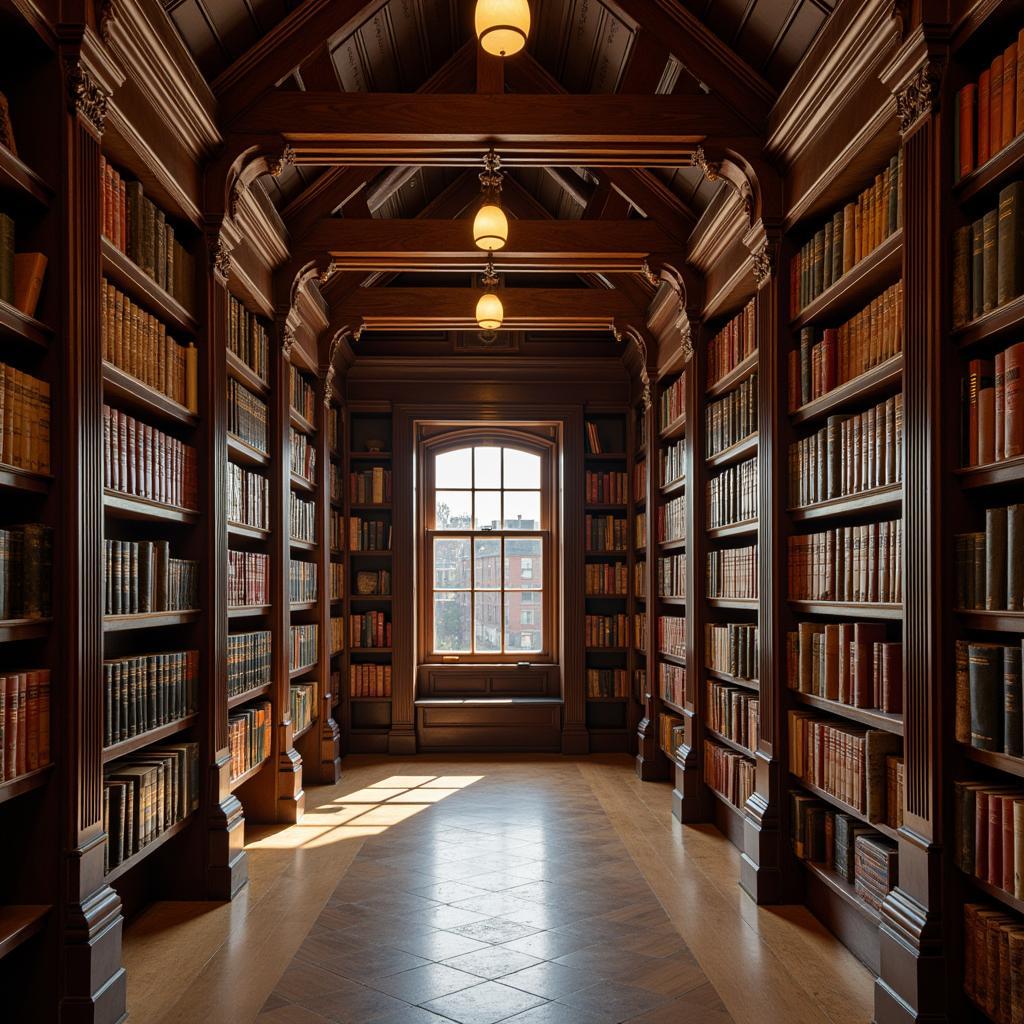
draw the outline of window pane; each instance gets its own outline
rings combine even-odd
[[[475,651],[481,653],[501,653],[501,594],[497,592],[480,592],[475,594]]]
[[[504,529],[509,530],[519,529],[533,531],[541,528],[540,517],[540,491],[505,491],[504,496]]]
[[[437,455],[435,462],[435,486],[439,488],[472,488],[472,449],[465,448],[443,453]]]
[[[434,585],[435,589],[452,588],[470,588],[470,538],[434,538]]]
[[[496,589],[501,587],[501,539],[497,538],[475,539],[475,588],[480,589]]]
[[[509,448],[505,448],[504,453],[504,487],[509,488],[518,488],[527,489],[540,487],[541,456]]]
[[[540,537],[508,537],[505,543],[505,589],[518,589],[541,590],[543,582],[542,543]]]
[[[436,530],[471,530],[471,521],[472,491],[436,490],[435,512]]]
[[[475,491],[475,529],[501,529],[501,491]]]
[[[453,652],[470,652],[470,618],[471,596],[470,592],[435,592],[434,597],[434,651]]]
[[[474,469],[475,479],[474,486],[478,488],[501,488],[501,449],[497,447],[475,447],[475,454]]]
[[[512,592],[504,594],[505,608],[505,648],[508,653],[525,652],[539,652],[543,648],[542,611],[542,594],[527,594]],[[523,598],[529,596],[531,599],[528,604],[523,604]]]

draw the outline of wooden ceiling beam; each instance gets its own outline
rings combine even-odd
[[[319,91],[337,90],[340,86],[329,43],[323,43],[299,66],[299,76],[304,90]]]

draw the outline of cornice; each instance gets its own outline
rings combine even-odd
[[[733,188],[725,187],[720,189],[703,214],[690,237],[686,260],[705,274],[728,250],[738,237],[749,228],[749,220],[743,198]]]
[[[289,257],[288,234],[283,222],[268,200],[262,201],[262,190],[258,184],[240,190],[235,217],[239,230],[256,257],[271,270],[286,262]]]
[[[348,374],[348,379],[422,382],[427,380],[448,382],[457,378],[460,382],[499,381],[521,382],[540,381],[547,383],[562,381],[578,384],[620,381],[629,375],[620,355],[588,360],[544,357],[456,356],[432,356],[428,359],[420,360],[404,356],[368,356],[357,353]],[[581,367],[585,367],[584,376],[580,377]]]

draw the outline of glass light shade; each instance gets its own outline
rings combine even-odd
[[[491,331],[496,330],[501,326],[503,319],[503,307],[500,299],[496,294],[488,292],[483,294],[478,301],[476,309],[476,320],[481,329]]]
[[[477,247],[486,251],[494,251],[500,249],[506,244],[508,236],[508,223],[507,218],[500,206],[492,203],[485,203],[478,211],[474,219],[473,228],[474,241]]]
[[[530,12],[528,0],[477,0],[475,12],[475,28],[480,44],[486,52],[496,56],[505,57],[517,53],[525,46],[530,28]]]

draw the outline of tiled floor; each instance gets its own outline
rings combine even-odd
[[[575,767],[552,765],[550,786],[534,766],[486,772],[387,778],[357,795],[381,821],[395,822],[366,841],[256,1019],[262,1024],[560,1024],[698,1024],[726,1024],[731,1018]]]

